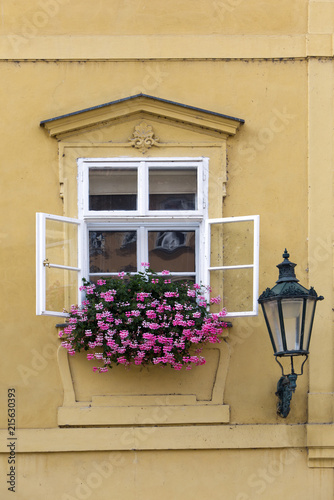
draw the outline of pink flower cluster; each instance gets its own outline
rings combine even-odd
[[[82,350],[87,351],[87,359],[100,361],[104,366],[94,366],[94,371],[105,372],[114,364],[129,366],[133,365],[169,365],[176,370],[180,370],[185,365],[187,370],[196,365],[204,365],[205,359],[200,354],[203,343],[220,343],[220,336],[226,324],[221,319],[227,314],[224,310],[217,314],[209,314],[207,302],[201,286],[187,283],[166,282],[164,277],[169,271],[162,271],[161,276],[148,270],[143,273],[119,280],[99,280],[96,285],[86,282],[82,288],[87,297],[81,308],[72,306],[68,325],[59,334],[63,339],[62,344],[71,356]],[[211,299],[211,303],[219,302],[219,299]],[[197,351],[192,352],[197,345]]]

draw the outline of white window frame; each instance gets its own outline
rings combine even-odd
[[[210,272],[213,271],[233,269],[253,269],[253,290],[252,309],[248,311],[227,311],[227,317],[255,316],[258,315],[258,303],[259,281],[259,227],[260,219],[259,215],[254,215],[252,216],[244,216],[224,218],[208,219],[206,221],[206,246],[205,257],[207,273],[207,283],[210,283]],[[221,225],[232,223],[243,222],[245,221],[253,221],[254,225],[253,240],[253,262],[248,264],[241,265],[215,266],[211,266],[211,226],[216,224]]]
[[[82,158],[78,159],[78,217],[86,220],[91,219],[115,218],[144,217],[156,218],[161,219],[165,217],[169,219],[173,217],[187,220],[196,218],[200,220],[207,216],[208,166],[208,158],[175,158],[115,158],[111,159],[103,158]],[[138,206],[137,210],[117,211],[97,211],[89,210],[89,169],[99,169],[103,168],[128,169],[138,168],[137,185]],[[148,202],[149,186],[149,168],[164,169],[192,168],[197,168],[197,210],[149,210]]]
[[[203,225],[195,222],[182,222],[173,220],[172,222],[163,221],[159,222],[155,221],[147,223],[141,222],[124,224],[123,222],[101,223],[92,223],[90,220],[86,225],[86,240],[89,241],[89,231],[137,231],[137,240],[138,244],[137,249],[137,271],[129,274],[134,274],[137,272],[142,272],[146,269],[141,263],[149,262],[148,249],[146,243],[148,240],[148,231],[176,231],[195,232],[195,250],[200,248],[200,243],[203,239],[201,230]],[[185,276],[194,277],[196,281],[200,281],[200,253],[198,249],[195,253],[195,272],[172,272],[172,276]],[[88,281],[90,276],[107,276],[117,275],[117,272],[109,273],[93,273],[89,272],[89,264],[87,262],[86,271]],[[87,260],[89,259],[87,251]],[[160,276],[162,273],[157,272]]]
[[[208,158],[79,158],[78,163],[78,219],[39,213],[37,217],[37,270],[36,274],[37,288],[36,310],[38,315],[68,316],[64,312],[46,311],[45,265],[77,271],[79,275],[79,285],[83,276],[87,278],[95,273],[89,273],[89,231],[138,230],[144,238],[138,238],[137,255],[137,271],[144,271],[140,263],[148,261],[147,232],[151,230],[176,229],[187,231],[195,231],[195,281],[206,285],[210,285],[210,271],[219,270],[249,268],[253,269],[253,308],[249,311],[231,311],[227,313],[227,317],[246,316],[253,316],[258,314],[259,263],[259,216],[249,216],[214,219],[208,219]],[[138,206],[136,211],[89,211],[89,168],[114,167],[118,169],[138,167]],[[197,194],[198,198],[196,210],[173,211],[167,210],[152,211],[148,210],[148,170],[150,166],[157,168],[178,168],[186,166],[197,168]],[[211,228],[212,224],[223,224],[244,221],[254,221],[253,262],[246,265],[241,265],[213,267],[210,262]],[[47,218],[64,222],[74,223],[78,225],[78,267],[74,268],[45,263],[45,223]],[[81,304],[81,295],[78,289],[78,304]],[[145,198],[145,204],[141,198]]]
[[[67,317],[68,313],[46,310],[46,267],[62,269],[72,271],[76,271],[78,274],[78,283],[80,286],[82,275],[82,237],[83,221],[77,219],[43,213],[36,213],[36,315],[46,315]],[[69,266],[57,264],[50,262],[46,259],[46,222],[48,219],[60,222],[74,224],[78,226],[78,237],[77,246],[78,250],[77,261],[78,267]],[[81,305],[81,296],[78,286],[77,304]]]
[[[89,247],[89,230],[115,230],[120,228],[134,230],[141,227],[143,231],[156,230],[170,227],[191,231],[195,229],[196,235],[195,280],[199,282],[204,280],[204,269],[199,255],[203,255],[204,249],[203,243],[204,239],[204,222],[208,214],[207,204],[208,190],[208,167],[209,159],[204,157],[185,157],[159,158],[82,158],[78,159],[78,208],[79,218],[85,222],[84,239],[84,249]],[[138,168],[137,185],[138,207],[133,211],[97,211],[89,210],[89,169],[100,169],[105,167],[119,169]],[[148,204],[149,186],[149,167],[166,169],[197,168],[197,205],[196,210],[149,210]],[[145,270],[141,262],[148,262],[147,248],[143,246],[143,238],[138,242],[137,253],[137,272]],[[85,276],[90,276],[88,250],[85,254],[83,265]],[[172,273],[175,277],[179,273]]]

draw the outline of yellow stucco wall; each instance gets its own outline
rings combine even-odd
[[[299,500],[312,500],[316,498],[331,498],[331,492],[327,485],[331,483],[332,469],[320,471],[305,468],[306,455],[302,449],[284,449],[267,452],[257,451],[199,451],[126,452],[122,453],[118,452],[88,453],[83,456],[74,453],[60,454],[40,454],[34,457],[24,455],[21,460],[22,479],[19,484],[20,490],[27,492],[20,497],[41,499],[46,497],[52,500],[68,500],[90,498],[105,500],[112,498],[134,498],[141,500],[158,496],[164,500],[171,498],[178,500],[185,498],[211,498],[215,500],[228,499],[248,500],[262,498],[277,500],[283,497]]]
[[[131,498],[206,498],[234,500],[290,498],[329,500],[333,498],[334,435],[332,294],[333,290],[333,58],[334,2],[295,0],[277,2],[257,0],[125,2],[100,0],[95,2],[58,0],[2,2],[0,15],[1,189],[2,336],[4,349],[0,382],[1,478],[8,473],[7,389],[15,387],[17,404],[17,460],[16,495],[17,499]],[[234,136],[227,139],[227,161],[222,157],[221,136],[153,119],[156,136],[180,145],[173,147],[172,156],[209,156],[215,166],[210,179],[210,202],[219,196],[213,216],[260,215],[260,291],[274,285],[283,248],[288,247],[302,285],[315,287],[327,299],[318,305],[309,361],[292,400],[291,413],[285,421],[275,414],[275,391],[280,372],[274,360],[263,317],[233,319],[224,353],[227,367],[222,384],[225,423],[196,423],[172,414],[164,407],[143,427],[105,424],[98,428],[59,428],[57,408],[63,405],[63,381],[57,358],[58,341],[54,318],[35,316],[35,212],[76,216],[76,195],[71,188],[62,202],[59,184],[65,171],[75,185],[75,157],[84,142],[88,156],[95,155],[97,143],[126,142],[135,122],[123,120],[55,140],[39,125],[40,121],[130,96],[139,92],[246,120]],[[74,387],[83,382],[76,396],[85,402],[98,382],[91,380],[79,364]],[[137,149],[113,148],[113,155],[139,156]],[[149,151],[147,156],[169,156],[171,150],[163,146]],[[12,498],[4,479],[0,485],[0,498]],[[72,145],[73,158],[61,157],[62,148]],[[155,387],[159,387],[159,374],[153,373]],[[203,142],[219,143],[216,149]],[[212,377],[208,369],[202,379]],[[108,387],[108,377],[100,385]]]
[[[274,0],[230,0],[226,2],[201,0],[179,2],[172,0],[167,4],[159,0],[152,1],[148,6],[144,0],[125,5],[119,0],[106,1],[98,0],[93,9],[89,0],[78,1],[60,0],[44,2],[33,0],[27,5],[18,1],[3,5],[2,14],[4,35],[27,34],[42,36],[51,35],[123,35],[204,34],[225,33],[230,35],[239,34],[304,34],[307,29],[307,14],[308,2],[304,0],[289,1],[285,0],[278,5]],[[35,34],[33,28],[38,31]]]

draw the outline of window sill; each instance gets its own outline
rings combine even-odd
[[[105,374],[94,373],[90,362],[85,359],[75,359],[69,355],[61,345],[58,350],[58,362],[64,393],[63,405],[58,408],[58,426],[83,426],[166,425],[215,424],[228,423],[230,415],[229,406],[224,403],[224,392],[230,357],[230,347],[224,339],[228,336],[227,328],[221,343],[211,347],[204,347],[203,355],[209,359],[206,365],[193,368],[189,371],[184,370],[177,372],[155,366],[148,368],[133,367],[129,370],[119,367],[114,368]],[[57,324],[58,329],[65,324]]]

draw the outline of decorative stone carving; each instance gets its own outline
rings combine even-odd
[[[134,147],[138,149],[143,153],[144,153],[150,148],[155,145],[158,145],[159,139],[158,137],[154,137],[154,132],[152,126],[143,121],[139,125],[135,126],[134,132],[133,133],[129,140]]]

